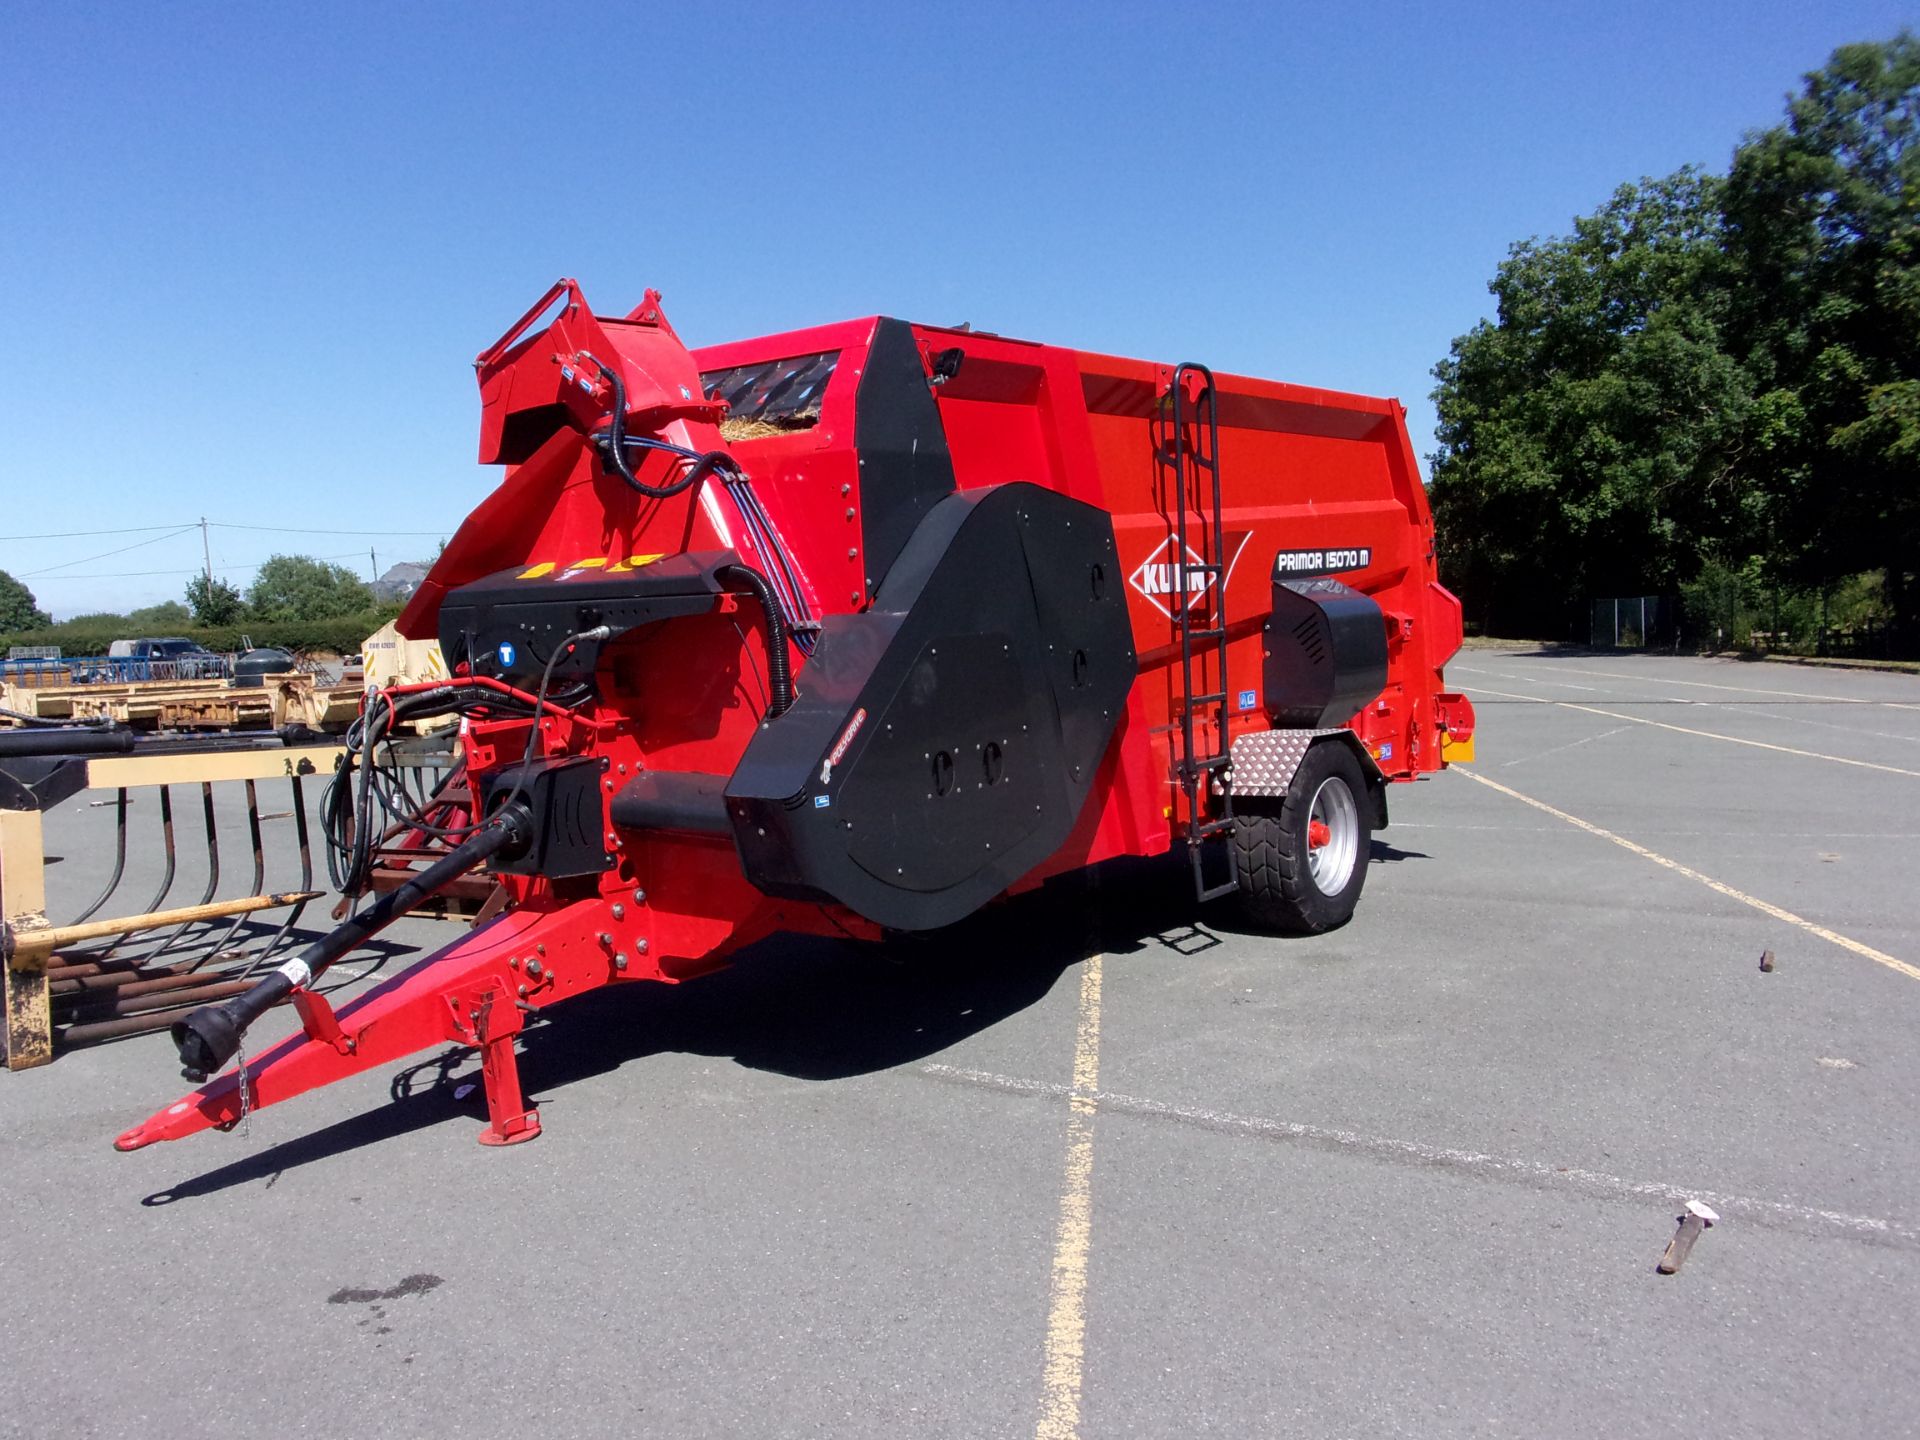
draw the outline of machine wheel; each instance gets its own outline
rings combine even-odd
[[[1355,911],[1365,880],[1371,835],[1369,796],[1359,762],[1346,744],[1336,740],[1311,745],[1293,777],[1287,795],[1267,813],[1237,809],[1231,847],[1244,912],[1261,927],[1293,933],[1317,934],[1343,925]],[[1247,797],[1244,805],[1260,804],[1259,797]]]

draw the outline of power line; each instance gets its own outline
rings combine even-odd
[[[266,533],[305,534],[325,534],[380,538],[389,536],[440,537],[448,535],[454,526],[425,530],[379,530],[329,529],[318,527],[280,527],[231,522],[207,521],[209,527]],[[16,535],[0,535],[0,543],[34,541],[59,538],[81,538],[161,531],[178,532],[199,527],[200,521],[171,525],[161,525]]]
[[[197,527],[191,524],[173,531],[109,551],[48,567],[43,571],[29,572],[17,578],[22,580],[41,577],[68,578],[55,576],[54,572],[64,570],[73,565],[87,563],[167,540]]]
[[[84,574],[66,574],[37,577],[46,580],[110,579],[137,578],[171,575],[197,575],[205,573],[202,567],[191,567],[183,569],[169,569],[140,572],[91,572]],[[269,562],[264,561],[213,567],[216,574],[226,574],[257,569]],[[356,558],[361,552],[356,551],[321,557],[284,557],[289,558],[309,558],[328,562]]]
[[[338,530],[313,527],[276,527],[220,522],[207,522],[215,528],[277,533],[322,534],[361,536],[380,538],[388,536],[443,536],[449,533],[451,526],[432,530]]]
[[[21,541],[60,538],[76,538],[190,528],[195,522],[188,522],[183,525],[161,525],[115,529],[90,530],[21,535],[9,535],[0,538],[9,541]]]

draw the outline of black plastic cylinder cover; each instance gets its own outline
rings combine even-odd
[[[131,731],[63,727],[39,730],[25,729],[0,732],[0,758],[125,754],[132,753],[136,747],[136,738]]]
[[[1265,628],[1264,705],[1276,728],[1329,728],[1343,725],[1381,693],[1387,680],[1388,656],[1384,614],[1375,600],[1334,578],[1275,580],[1271,615]]]

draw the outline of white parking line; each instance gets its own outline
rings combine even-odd
[[[1759,687],[1737,686],[1681,680],[1665,676],[1651,677],[1566,665],[1562,662],[1553,662],[1556,669],[1572,673],[1630,680],[1649,685],[1675,685],[1684,688],[1704,688],[1758,695],[1770,695],[1823,701],[1835,704],[1866,705],[1920,711],[1920,703],[1908,703]],[[1449,671],[1458,669],[1472,673],[1495,673],[1491,672],[1474,672],[1465,667],[1448,665]]]
[[[1522,675],[1484,670],[1450,664],[1446,668],[1448,673],[1483,675],[1526,683],[1546,684],[1593,693],[1602,693],[1599,687],[1586,686],[1544,676]]]
[[[1639,1181],[1581,1167],[1553,1164],[1200,1107],[1179,1105],[1103,1090],[1090,1097],[1102,1112],[1181,1122],[1228,1134],[1360,1154],[1383,1161],[1414,1164],[1546,1188],[1569,1188],[1611,1199],[1656,1200],[1674,1205],[1698,1199],[1723,1213],[1763,1224],[1783,1224],[1835,1234],[1843,1238],[1920,1243],[1920,1227],[1896,1220],[1652,1181]],[[936,1063],[921,1067],[921,1073],[935,1079],[1021,1095],[1057,1099],[1076,1099],[1073,1087]]]
[[[1920,771],[1806,750],[1772,743],[1685,727],[1637,716],[1632,716],[1579,703],[1501,691],[1482,686],[1466,686],[1467,690],[1530,703],[1549,705],[1704,738],[1834,763],[1920,779]]]
[[[1688,705],[1765,718],[1779,722],[1813,726],[1873,738],[1920,745],[1920,734],[1905,734],[1867,730],[1796,714],[1790,715],[1748,708],[1752,702],[1729,702],[1664,695],[1649,697],[1616,697],[1616,703],[1645,703],[1649,701]],[[1513,681],[1595,692],[1597,687],[1584,686],[1540,675],[1519,675],[1460,666],[1448,666],[1451,673],[1492,676]],[[1840,703],[1883,704],[1890,708],[1920,709],[1920,706],[1903,706],[1894,702],[1845,701]],[[1651,685],[1668,683],[1685,685],[1701,683],[1663,680],[1640,682]],[[1756,695],[1776,692],[1753,691]],[[1735,690],[1741,687],[1712,687]],[[1545,700],[1551,697],[1533,697]]]
[[[1913,979],[1920,980],[1920,968],[1758,898],[1653,851],[1611,831],[1513,789],[1461,765],[1454,765],[1448,770],[1483,785],[1625,849],[1649,861],[1695,881],[1712,890]]]
[[[1610,729],[1580,738],[1545,750],[1504,762],[1500,768],[1504,769],[1556,754],[1625,732],[1626,726],[1617,726]]]
[[[1737,709],[1727,702],[1699,701],[1694,703],[1702,708],[1727,710],[1735,713],[1783,722],[1814,726],[1865,737],[1897,741],[1912,744],[1920,744],[1920,734],[1902,734],[1867,730],[1801,715],[1788,715],[1744,707]]]

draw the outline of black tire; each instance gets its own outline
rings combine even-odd
[[[1276,805],[1271,797],[1236,798],[1231,847],[1243,911],[1256,925],[1285,933],[1318,934],[1344,925],[1353,915],[1365,882],[1371,838],[1372,801],[1358,760],[1347,743],[1334,738],[1310,746],[1285,795]],[[1311,859],[1309,828],[1316,796],[1338,830],[1336,841],[1350,836],[1353,846],[1349,864],[1340,867],[1338,854],[1329,856],[1335,889],[1323,889]],[[1344,804],[1336,788],[1345,787]]]

